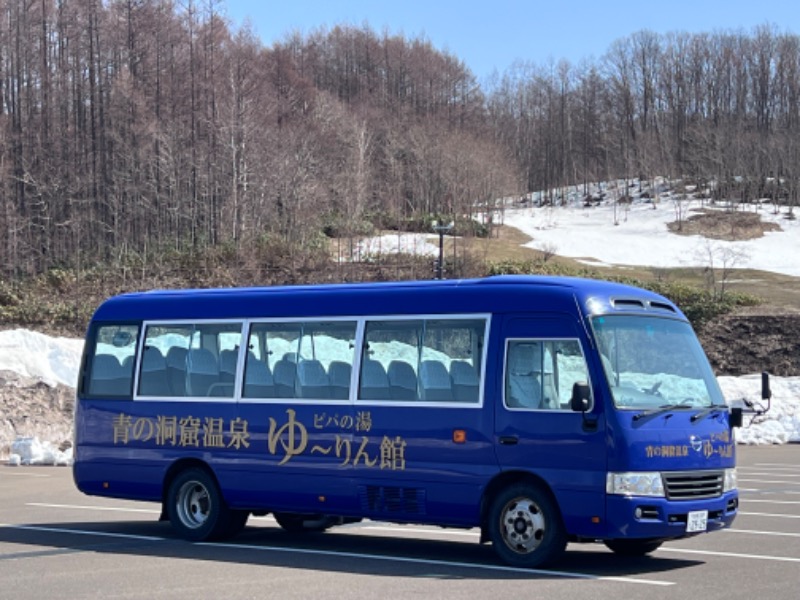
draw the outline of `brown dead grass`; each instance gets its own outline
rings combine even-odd
[[[697,213],[680,222],[676,221],[668,224],[668,228],[671,232],[681,235],[699,235],[711,239],[727,241],[740,241],[761,238],[766,231],[781,231],[780,225],[762,221],[760,214],[747,212],[733,212],[714,210],[701,210]]]

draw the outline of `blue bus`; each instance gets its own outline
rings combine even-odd
[[[602,542],[619,555],[647,555],[666,541],[723,529],[733,522],[738,508],[733,427],[742,425],[741,409],[728,409],[703,350],[685,315],[667,298],[631,286],[577,278],[501,276],[486,279],[142,292],[111,297],[98,308],[89,325],[77,392],[73,477],[85,494],[162,503],[164,517],[187,540],[227,539],[243,529],[249,516],[270,514],[289,532],[317,531],[363,519],[481,529],[481,543],[490,542],[503,562],[533,568],[555,562],[569,542]]]

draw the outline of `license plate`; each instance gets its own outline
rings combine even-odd
[[[701,511],[692,511],[687,514],[687,525],[686,532],[699,532],[706,531],[707,525],[708,511],[705,510]]]

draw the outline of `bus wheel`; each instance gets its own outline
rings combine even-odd
[[[647,539],[619,539],[615,540],[607,540],[604,542],[607,547],[615,553],[624,556],[643,556],[651,553],[657,549],[662,545],[662,541]]]
[[[505,488],[493,499],[488,516],[488,532],[495,551],[504,562],[517,567],[533,568],[554,562],[563,552],[566,546],[567,538],[560,514],[550,495],[538,487],[530,484],[519,483]]]
[[[167,502],[167,509],[172,526],[183,538],[193,541],[199,541],[224,537],[233,525],[230,511],[225,504],[220,491],[213,477],[203,469],[191,468],[182,472],[174,479],[169,488]],[[243,528],[247,516],[240,524]]]
[[[273,515],[280,527],[286,531],[291,533],[314,532],[322,532],[332,527],[335,523],[335,519],[324,515],[314,515],[276,512]]]

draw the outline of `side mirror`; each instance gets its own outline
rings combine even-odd
[[[744,412],[752,416],[750,423],[754,422],[757,418],[762,416],[770,410],[772,393],[770,387],[768,372],[762,372],[762,383],[761,398],[767,404],[755,403],[746,399],[740,401],[744,403],[745,407],[738,406],[730,408],[729,423],[731,427],[741,427],[743,422],[743,416]]]
[[[735,407],[730,409],[729,418],[729,425],[731,428],[736,427],[742,427],[743,423],[743,411],[741,407]]]
[[[765,371],[761,373],[762,383],[762,390],[761,395],[762,399],[767,400],[771,399],[772,395],[769,382],[769,373]]]
[[[591,407],[591,391],[587,382],[574,382],[572,390],[572,394],[570,402],[571,410],[577,412],[586,413]]]

